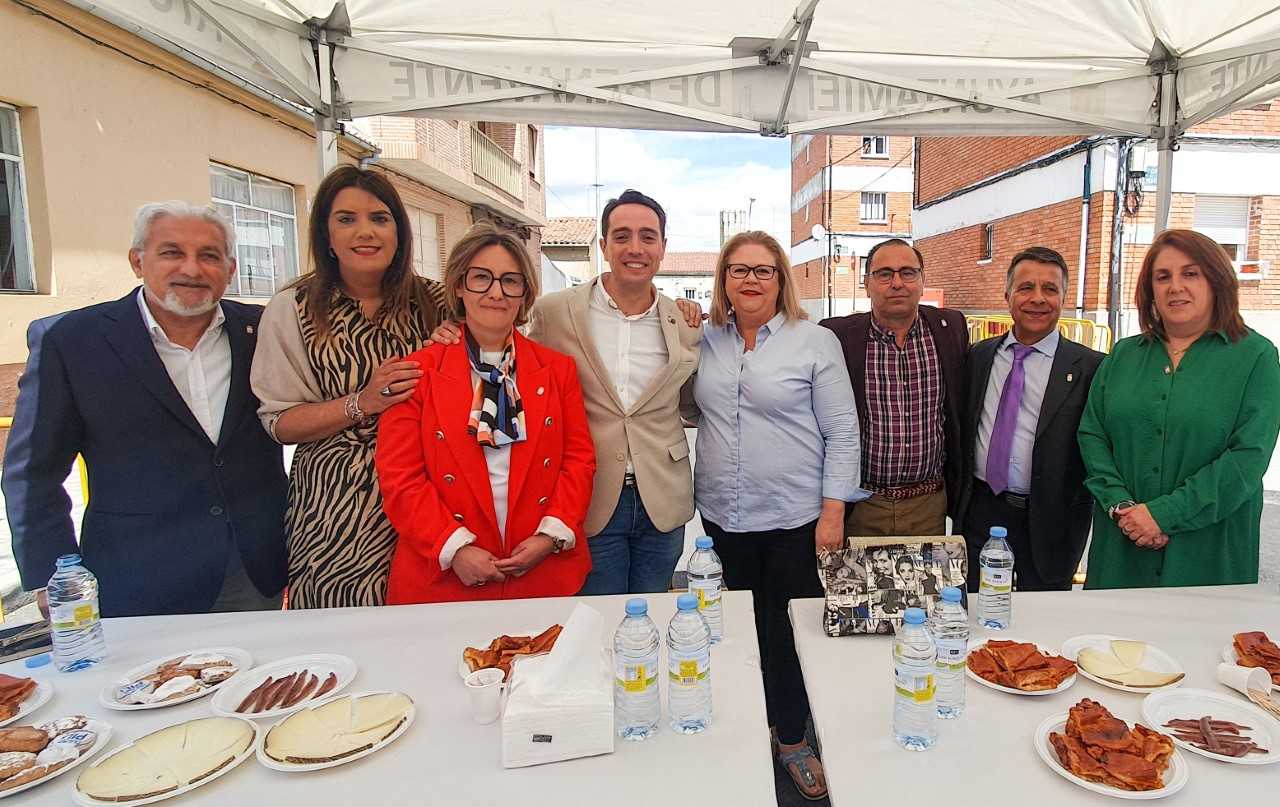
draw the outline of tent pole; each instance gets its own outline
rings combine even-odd
[[[332,68],[332,52],[328,42],[327,32],[321,28],[318,33],[317,50],[316,52],[320,91],[323,110],[316,110],[315,121],[319,176],[322,180],[337,165],[337,122],[333,103],[334,97],[334,78]]]
[[[801,25],[795,47],[791,57],[792,61],[788,73],[784,90],[780,99],[778,112],[770,134],[781,136],[785,133],[786,118],[801,60],[813,21],[812,16],[808,16]]]
[[[1167,229],[1171,205],[1172,187],[1172,165],[1173,153],[1178,148],[1174,125],[1176,118],[1176,73],[1167,72],[1160,75],[1160,91],[1161,95],[1160,110],[1161,135],[1158,141],[1157,198],[1154,228],[1154,235]]]

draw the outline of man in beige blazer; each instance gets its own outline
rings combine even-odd
[[[601,249],[611,270],[587,283],[545,296],[536,302],[530,314],[528,337],[575,358],[596,451],[597,468],[585,528],[593,564],[582,594],[612,594],[666,591],[683,548],[684,528],[694,511],[689,450],[679,414],[679,391],[697,368],[701,330],[690,325],[674,301],[658,292],[652,281],[665,254],[665,212],[655,200],[630,189],[608,203],[603,210]]]

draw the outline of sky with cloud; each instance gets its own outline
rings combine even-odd
[[[749,135],[599,129],[599,173],[596,179],[595,133],[594,129],[547,127],[544,137],[547,216],[593,216],[595,211],[595,182],[600,182],[599,205],[630,187],[652,196],[664,206],[668,216],[668,249],[676,251],[717,250],[719,246],[719,212],[723,209],[747,210],[752,197],[751,225],[768,231],[787,247],[790,243],[790,140]]]

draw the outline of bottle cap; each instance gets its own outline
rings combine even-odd
[[[625,606],[625,611],[628,616],[639,616],[647,614],[647,601],[643,598],[633,598],[628,600]]]
[[[961,603],[962,593],[959,587],[947,587],[942,589],[941,594],[941,599],[946,602],[951,603]]]
[[[921,625],[925,623],[926,616],[924,609],[912,607],[905,610],[903,619],[906,624],[915,625]]]
[[[696,611],[698,608],[698,599],[695,594],[685,593],[678,596],[677,601],[677,608],[681,611]]]
[[[78,565],[80,564],[82,559],[80,555],[72,553],[59,556],[56,561],[57,568],[65,568]]]
[[[700,550],[713,548],[713,539],[709,536],[704,535],[698,537],[695,542],[695,547]]]
[[[994,526],[990,528],[989,535],[992,537],[1007,538],[1008,533],[1006,528],[1002,526]]]

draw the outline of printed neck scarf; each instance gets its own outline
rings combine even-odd
[[[481,377],[473,393],[468,429],[469,433],[475,435],[479,444],[487,448],[496,448],[526,439],[524,412],[515,379],[514,331],[507,339],[497,366],[482,361],[480,348],[469,331],[464,330],[466,347],[472,368]]]

